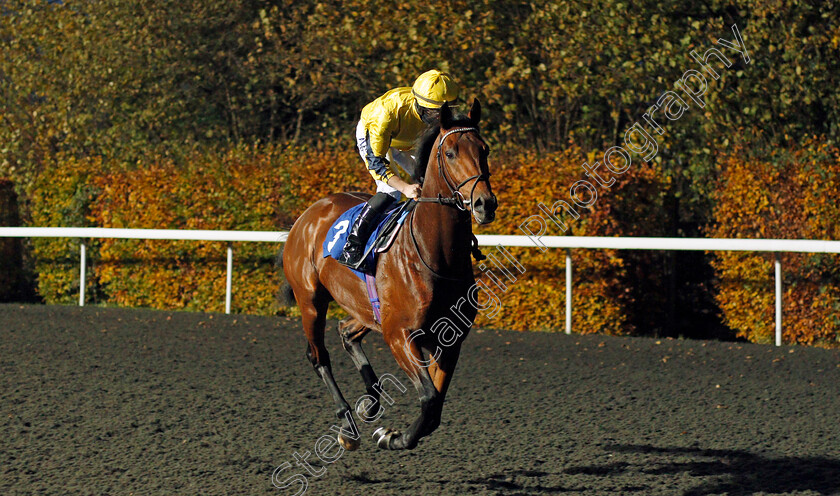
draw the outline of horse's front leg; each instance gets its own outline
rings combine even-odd
[[[419,394],[421,409],[420,414],[405,432],[382,428],[377,429],[374,434],[378,447],[385,449],[414,449],[421,438],[431,434],[440,424],[443,403],[450,379],[457,357],[457,350],[449,350],[440,354],[437,361],[424,359],[422,350],[410,339],[408,330],[395,332],[387,341],[396,360],[409,377]],[[433,367],[434,379],[430,372],[429,367]]]
[[[437,429],[440,423],[442,410],[446,395],[460,354],[461,345],[460,342],[448,348],[445,348],[439,359],[435,361],[428,367],[428,371],[439,397],[439,409],[437,415],[430,418],[430,423],[426,426],[428,430],[421,435],[424,436],[429,435]]]

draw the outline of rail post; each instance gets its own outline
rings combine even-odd
[[[80,243],[80,285],[79,306],[84,306],[85,299],[86,273],[86,244],[83,238]]]
[[[232,276],[233,254],[232,247],[232,243],[229,242],[227,245],[227,260],[226,283],[226,294],[225,313],[230,314],[231,310]]]
[[[565,258],[566,270],[566,328],[565,330],[566,334],[571,334],[572,324],[572,261],[569,248],[566,248],[565,252],[566,254]]]
[[[776,346],[782,346],[782,283],[781,260],[781,256],[780,252],[776,252],[774,265],[775,267],[775,342]]]

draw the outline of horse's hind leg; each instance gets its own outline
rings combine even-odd
[[[324,291],[316,291],[308,301],[298,301],[300,308],[305,335],[309,343],[307,349],[306,354],[318,375],[325,383],[337,407],[336,415],[341,421],[342,429],[332,426],[331,430],[338,431],[338,440],[345,449],[352,450],[358,449],[360,442],[360,433],[353,419],[350,407],[341,392],[333,377],[329,355],[324,344],[324,335],[329,298]]]
[[[361,375],[365,384],[367,393],[356,405],[356,413],[366,422],[376,421],[381,415],[382,411],[380,407],[380,391],[377,387],[378,379],[370,364],[362,347],[361,340],[371,330],[351,317],[347,317],[338,324],[338,330],[344,348],[349,354],[354,364]]]

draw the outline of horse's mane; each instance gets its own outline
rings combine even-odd
[[[416,153],[416,166],[411,176],[417,183],[422,184],[425,176],[427,166],[434,147],[434,144],[440,132],[440,126],[429,126],[420,136],[415,143]],[[452,127],[472,127],[474,123],[465,115],[459,114],[453,117]]]

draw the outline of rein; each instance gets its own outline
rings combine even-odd
[[[442,279],[456,281],[460,281],[464,279],[464,277],[452,277],[441,274],[436,271],[424,260],[415,234],[414,225],[414,219],[416,210],[413,209],[410,213],[409,226],[409,230],[411,237],[417,256],[423,265],[436,277]]]

